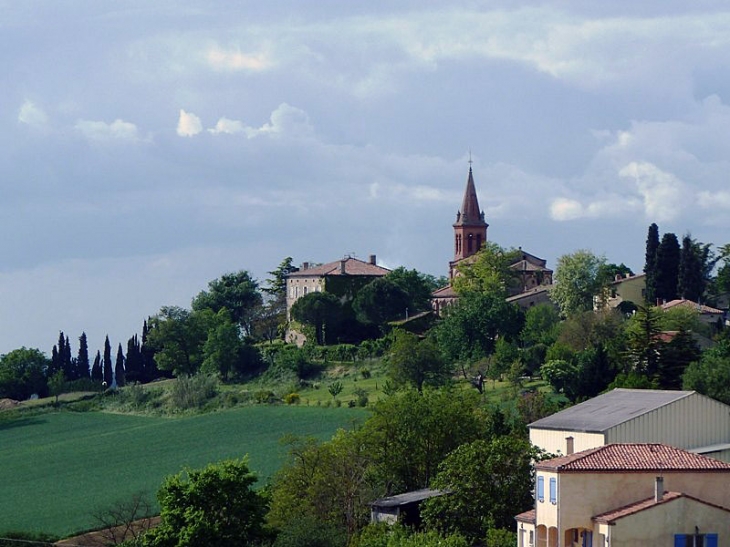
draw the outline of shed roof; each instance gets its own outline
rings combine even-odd
[[[653,411],[659,408],[695,394],[693,391],[647,390],[618,388],[584,402],[529,424],[529,429],[538,429],[561,430],[596,433],[602,433],[618,425]]]
[[[540,462],[535,465],[535,469],[563,473],[587,472],[591,473],[622,472],[655,472],[659,473],[683,471],[690,472],[721,472],[730,473],[730,463],[725,462],[660,443],[616,443],[606,445],[565,456],[561,456]]]
[[[380,499],[370,503],[371,506],[376,507],[398,507],[421,501],[446,494],[446,491],[433,489],[422,489]]]

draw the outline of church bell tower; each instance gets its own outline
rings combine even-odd
[[[453,225],[454,233],[454,259],[450,265],[450,277],[453,277],[454,266],[458,262],[473,255],[478,252],[486,241],[488,224],[485,220],[484,213],[480,209],[470,164],[467,183],[461,208],[457,213],[456,221]]]

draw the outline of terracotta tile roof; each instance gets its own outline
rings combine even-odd
[[[458,296],[451,285],[438,289],[431,294],[432,298],[458,298]]]
[[[730,472],[730,464],[708,457],[692,453],[667,445],[655,443],[618,443],[607,445],[566,456],[562,456],[537,463],[536,469],[561,473],[578,472],[654,472],[677,471],[706,472]]]
[[[518,271],[530,271],[553,272],[550,269],[540,265],[532,263],[526,260],[520,260],[508,266],[510,269]]]
[[[516,302],[522,299],[528,298],[544,292],[549,292],[553,285],[540,285],[528,290],[506,298],[506,301],[510,303]]]
[[[663,499],[657,502],[653,496],[649,498],[591,517],[595,522],[612,525],[619,519],[668,503],[681,498],[686,498],[730,513],[730,509],[678,492],[664,492]]]
[[[287,277],[313,277],[338,276],[342,275],[342,263],[344,262],[345,269],[344,275],[353,276],[371,276],[375,277],[384,276],[388,274],[391,270],[351,257],[321,265],[299,270],[295,272],[288,274]]]
[[[644,278],[646,277],[646,275],[643,271],[642,273],[631,275],[628,277],[622,277],[611,282],[611,285],[617,285],[622,283]]]
[[[522,513],[515,516],[515,520],[528,523],[535,524],[536,520],[536,511],[534,508],[530,510]]]
[[[712,307],[696,303],[690,300],[682,299],[676,299],[678,300],[673,300],[662,305],[661,308],[666,311],[667,310],[679,306],[686,307],[690,307],[697,310],[701,313],[712,314],[716,314],[720,315],[723,314],[723,311]]]

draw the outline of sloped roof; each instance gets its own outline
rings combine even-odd
[[[660,443],[615,443],[536,463],[535,469],[561,473],[580,472],[647,472],[690,471],[695,472],[718,471],[730,473],[730,463],[725,462]]]
[[[335,261],[322,265],[299,270],[291,273],[286,276],[287,278],[294,277],[338,276],[342,275],[355,276],[365,276],[380,277],[388,274],[391,270],[352,257],[348,257],[341,260]],[[343,261],[345,267],[343,275],[342,271],[342,265]]]
[[[533,288],[506,298],[506,301],[510,303],[514,303],[526,298],[528,298],[544,292],[549,292],[553,285],[540,285]]]
[[[461,208],[457,216],[457,220],[453,226],[488,226],[484,219],[483,214],[480,210],[471,167],[470,166],[465,193],[463,199]]]
[[[536,511],[533,507],[533,509],[526,511],[515,516],[515,520],[528,523],[535,524],[536,520]]]
[[[662,500],[657,501],[652,497],[591,517],[596,522],[612,525],[618,520],[667,503],[683,498],[689,499],[699,503],[719,509],[730,513],[730,509],[708,502],[680,492],[664,492]]]
[[[553,272],[548,268],[539,264],[535,264],[527,260],[519,260],[509,266],[510,269],[518,271],[543,272]]]
[[[698,311],[700,313],[722,315],[724,311],[708,306],[704,305],[685,299],[676,299],[661,305],[661,308],[666,311],[675,307],[688,307]]]
[[[444,495],[448,493],[447,491],[432,489],[422,489],[380,499],[370,503],[371,506],[376,507],[399,507],[405,505],[422,501],[430,498]]]
[[[528,428],[535,429],[564,430],[581,432],[602,433],[615,426],[694,394],[694,391],[648,390],[618,388],[584,402],[529,424]]]
[[[623,277],[616,279],[609,284],[613,285],[618,285],[626,282],[630,282],[645,278],[646,275],[643,271],[642,273],[631,275],[627,277]]]
[[[458,294],[455,291],[451,285],[449,285],[438,289],[431,294],[431,298],[458,298]]]

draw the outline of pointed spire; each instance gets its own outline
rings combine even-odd
[[[486,225],[483,214],[480,209],[476,192],[471,165],[470,164],[467,183],[461,208],[457,215],[457,225],[462,225],[479,226]]]

